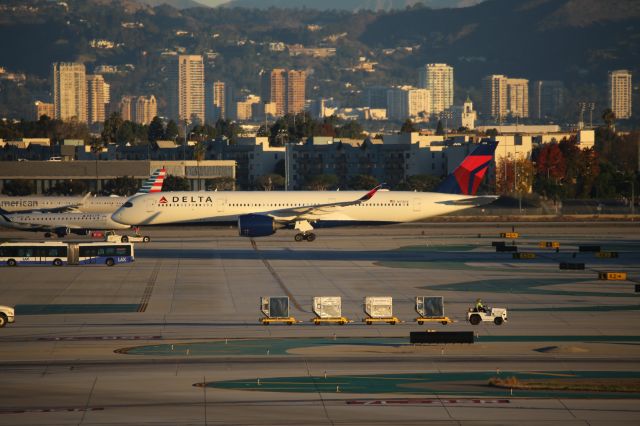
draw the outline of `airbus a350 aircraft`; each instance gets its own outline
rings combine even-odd
[[[0,208],[0,226],[20,230],[38,232],[45,232],[47,237],[55,234],[61,237],[71,233],[84,234],[92,230],[121,230],[130,228],[130,225],[124,225],[111,219],[112,210],[107,213],[93,213],[79,212],[73,206],[58,210],[70,210],[65,212],[52,212],[48,210],[25,213],[10,213]],[[144,194],[160,192],[166,173],[164,169],[157,169],[145,182],[138,192],[131,197],[120,197],[119,206],[126,200]]]
[[[241,236],[256,237],[272,235],[280,228],[292,228],[300,231],[295,236],[296,241],[313,241],[316,235],[311,232],[314,228],[363,224],[374,225],[416,221],[490,203],[498,197],[492,196],[474,196],[493,159],[497,142],[485,141],[480,144],[440,186],[437,192],[378,191],[377,187],[365,194],[357,191],[330,191],[204,192],[170,192],[142,195],[128,201],[111,216],[117,222],[128,225],[146,225],[176,223],[220,223],[237,222]]]
[[[74,211],[86,213],[113,213],[127,201],[129,197],[113,196],[99,196],[91,197],[91,193],[81,196],[0,196],[0,209],[10,213],[39,211],[52,213]],[[152,193],[161,191],[166,171],[165,169],[157,169],[143,185],[137,193]]]

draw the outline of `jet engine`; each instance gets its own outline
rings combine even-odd
[[[240,236],[249,237],[260,237],[273,235],[276,231],[276,224],[272,218],[268,216],[256,214],[246,214],[238,217],[238,227]]]
[[[59,227],[55,229],[55,234],[60,238],[62,238],[66,236],[67,235],[71,234],[71,229],[67,227]]]

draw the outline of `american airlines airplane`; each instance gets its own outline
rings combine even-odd
[[[446,178],[436,192],[379,191],[380,185],[364,195],[357,191],[335,191],[197,192],[169,192],[142,195],[128,201],[111,216],[117,222],[128,225],[147,225],[177,223],[237,223],[240,236],[257,237],[273,235],[277,229],[287,228],[299,231],[295,236],[296,241],[314,241],[316,236],[311,231],[315,228],[355,225],[376,225],[416,221],[490,203],[498,197],[494,196],[474,196],[493,159],[497,141],[485,141],[478,145],[453,173]]]
[[[0,209],[10,213],[23,212],[32,212],[36,211],[53,213],[54,212],[79,211],[85,213],[113,213],[127,201],[130,197],[110,196],[101,196],[91,197],[90,193],[82,197],[78,196],[0,196]],[[144,183],[136,194],[161,192],[163,183],[166,173],[166,169],[157,169]]]
[[[0,226],[20,230],[36,232],[44,232],[47,237],[53,234],[63,237],[71,233],[84,235],[92,230],[118,230],[129,229],[131,226],[116,222],[111,219],[111,213],[126,201],[144,194],[160,192],[166,172],[164,169],[157,169],[147,180],[137,193],[130,197],[114,197],[119,200],[117,205],[114,204],[111,210],[105,213],[95,213],[79,212],[77,208],[84,207],[88,200],[94,200],[85,196],[77,205],[54,209],[46,209],[42,211],[10,213],[0,207]],[[101,204],[97,201],[95,205],[105,208],[106,204]],[[112,197],[95,197],[102,199],[109,199]],[[69,210],[65,212],[56,212],[61,210]],[[53,198],[67,198],[65,197],[49,197]],[[33,197],[37,198],[49,198],[47,197]]]

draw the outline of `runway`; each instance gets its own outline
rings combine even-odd
[[[640,420],[637,392],[535,392],[488,387],[489,377],[562,377],[566,380],[640,381],[639,293],[634,290],[640,279],[640,232],[636,223],[518,224],[517,250],[536,253],[536,259],[513,259],[512,253],[496,253],[491,244],[501,232],[511,232],[511,224],[441,224],[321,230],[313,243],[293,241],[293,232],[281,231],[273,237],[252,240],[237,237],[235,228],[147,228],[153,242],[136,245],[136,263],[111,267],[0,267],[0,304],[16,305],[17,323],[0,330],[0,424],[238,424],[472,424],[637,424]],[[292,313],[302,324],[261,326],[259,296],[290,295]],[[429,329],[476,332],[475,344],[415,346],[408,343],[409,332]],[[414,297],[430,295],[444,296],[446,314],[456,322],[447,326],[415,324]],[[364,296],[393,296],[395,315],[405,322],[397,325],[364,325],[362,305]],[[311,297],[342,296],[343,315],[355,322],[345,325],[312,325]],[[500,327],[487,322],[473,327],[466,320],[466,311],[479,296],[489,305],[509,308],[509,321]],[[611,259],[577,251],[579,245],[597,244],[620,255]],[[627,271],[626,281],[600,281],[597,274],[603,271]],[[586,270],[560,271],[560,262],[584,262]],[[539,248],[540,241],[560,241],[560,251]],[[38,238],[31,234],[3,233],[2,238]]]

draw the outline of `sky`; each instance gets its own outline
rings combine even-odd
[[[221,4],[223,4],[229,1],[230,0],[195,0],[198,2],[205,5],[210,6],[217,6]]]

